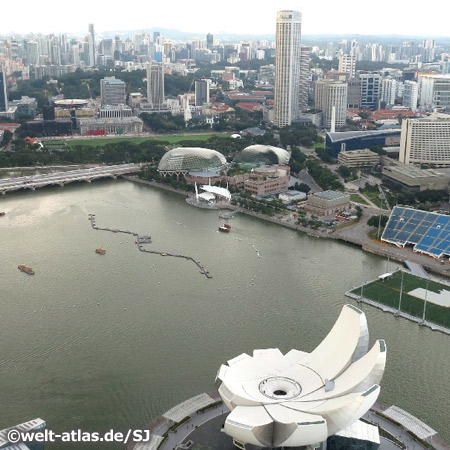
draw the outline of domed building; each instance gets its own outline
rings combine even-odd
[[[238,164],[258,166],[265,165],[287,165],[290,158],[290,153],[282,148],[266,145],[252,145],[247,147],[236,155],[233,161]]]
[[[158,171],[163,174],[185,174],[192,171],[217,172],[226,166],[227,164],[226,158],[220,153],[214,150],[197,147],[179,147],[169,151],[162,157],[158,167]]]

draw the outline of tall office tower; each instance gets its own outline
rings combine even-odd
[[[195,106],[201,106],[205,103],[209,103],[209,84],[208,80],[199,80],[195,81]]]
[[[418,83],[413,81],[408,80],[404,82],[403,97],[403,106],[408,107],[411,111],[416,112],[418,104],[418,94],[419,90],[418,87]]]
[[[153,109],[162,109],[164,102],[164,68],[162,64],[153,63],[147,65],[147,102],[151,104]]]
[[[159,38],[160,36],[160,32],[155,32],[157,31],[153,32],[153,42],[156,43],[157,43],[158,36]]]
[[[61,65],[61,55],[60,46],[58,45],[52,45],[51,50],[51,63],[55,65]]]
[[[347,100],[347,93],[348,86],[346,82],[327,80],[324,80],[316,82],[315,95],[315,107],[323,111],[323,126],[331,129],[344,126],[346,122]],[[333,108],[335,113],[333,115]]]
[[[78,45],[72,45],[70,49],[70,63],[77,66],[80,65],[80,50]]]
[[[356,70],[356,58],[355,54],[344,54],[339,56],[339,61],[338,72],[343,72],[351,74],[349,78],[355,78]]]
[[[354,109],[359,109],[361,101],[361,81],[357,78],[348,80],[347,108]]]
[[[435,58],[435,40],[431,39],[426,39],[423,41],[422,52],[422,61],[425,62],[433,62]]]
[[[0,66],[0,111],[6,111],[8,108],[8,103],[7,86],[6,73],[4,68]]]
[[[441,166],[450,166],[450,117],[446,115],[434,115],[423,119],[403,119],[402,126],[399,156],[399,161],[405,164],[429,164]]]
[[[125,104],[126,96],[126,89],[125,82],[112,76],[113,77],[106,77],[100,81],[101,95],[101,101],[102,105],[114,105]]]
[[[34,41],[28,41],[27,46],[27,58],[28,64],[37,65],[39,62],[39,47],[38,42]]]
[[[309,66],[310,62],[310,56],[311,48],[308,46],[301,45],[300,52],[300,73],[299,96],[299,111],[305,111],[308,107],[309,88],[310,76],[310,70]]]
[[[213,47],[214,43],[214,36],[210,33],[208,33],[206,37],[207,47],[210,51]]]
[[[391,77],[386,77],[381,82],[381,88],[380,101],[386,102],[386,106],[395,104],[396,95],[397,91],[397,81]]]
[[[298,117],[299,109],[298,104],[299,96],[300,74],[300,50],[301,28],[301,13],[297,11],[289,10],[277,12],[276,31],[276,66],[274,104],[274,124],[279,127],[283,127],[291,124],[292,120]]]
[[[103,39],[100,43],[100,48],[99,53],[100,52],[106,57],[108,57],[113,58],[114,54],[114,43],[113,39]]]
[[[89,42],[88,40],[89,46],[89,51],[88,66],[93,67],[96,65],[95,43],[94,25],[93,24],[89,24]]]
[[[436,108],[442,108],[450,110],[450,75],[419,75],[420,93],[420,105],[429,110]]]
[[[378,104],[379,100],[380,92],[381,75],[373,73],[363,73],[359,75],[359,79],[361,83],[361,100],[360,107],[364,109],[374,109],[378,108]]]

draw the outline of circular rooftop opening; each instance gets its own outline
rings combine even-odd
[[[284,377],[270,377],[260,382],[259,387],[260,392],[267,397],[275,400],[280,399],[284,400],[296,398],[301,392],[301,385],[294,380]]]

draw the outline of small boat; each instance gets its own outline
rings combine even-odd
[[[18,266],[18,269],[30,275],[33,275],[35,272],[30,268],[22,264]]]
[[[227,224],[224,224],[218,228],[219,231],[224,232],[230,232],[231,228],[231,226]]]
[[[103,255],[106,254],[106,250],[104,249],[98,248],[94,251],[98,254],[99,254]]]

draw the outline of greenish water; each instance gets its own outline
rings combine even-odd
[[[36,417],[44,418],[51,430],[64,431],[80,428],[87,431],[124,430],[141,427],[179,402],[198,393],[213,391],[215,374],[220,364],[237,355],[258,348],[279,347],[284,353],[293,348],[311,351],[330,330],[343,305],[352,301],[344,296],[344,291],[386,271],[386,260],[340,243],[314,238],[240,214],[231,222],[232,230],[229,234],[216,232],[222,222],[217,211],[198,210],[190,206],[179,195],[124,181],[100,181],[87,185],[71,185],[5,195],[0,198],[0,210],[8,213],[0,219],[0,324],[0,429]],[[372,339],[385,338],[388,348],[387,368],[382,384],[381,402],[401,406],[437,429],[440,437],[450,442],[449,420],[450,412],[450,337],[363,305]],[[139,253],[131,236],[92,230],[87,213],[95,213],[98,226],[125,229],[152,236],[154,249],[193,256],[210,270],[214,279],[207,280],[190,261]],[[31,277],[16,269],[18,264],[28,264],[37,273]],[[97,246],[108,250],[104,257],[94,253]],[[54,444],[48,448],[68,448]]]

